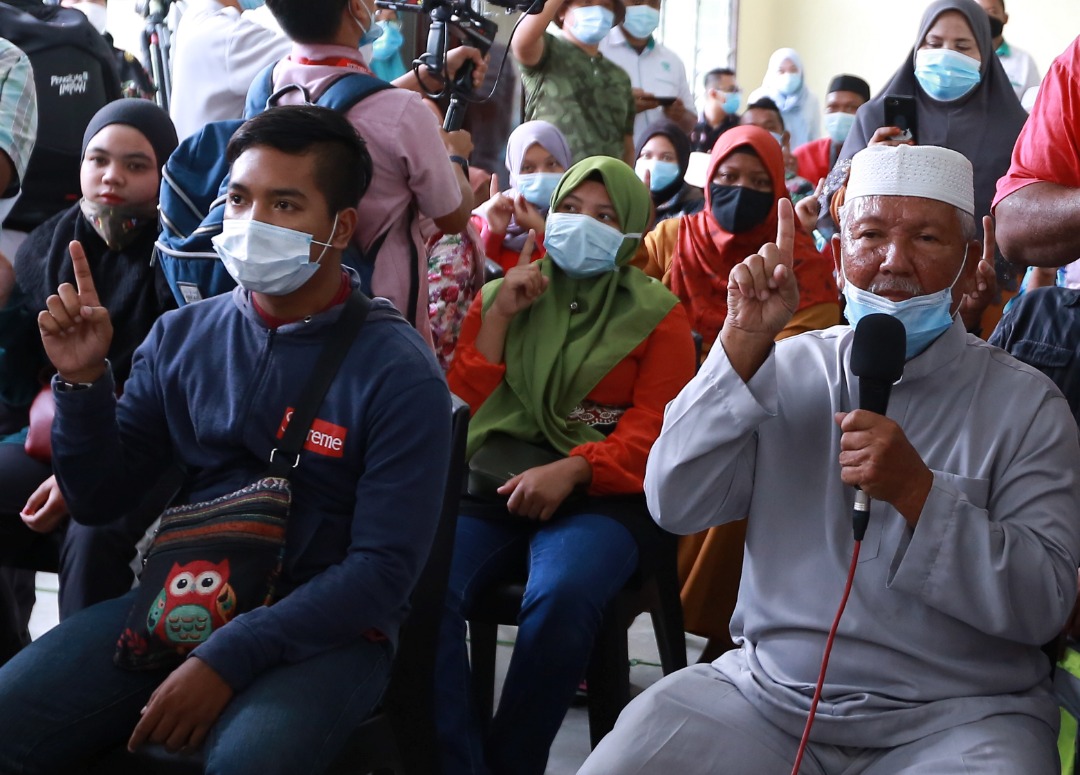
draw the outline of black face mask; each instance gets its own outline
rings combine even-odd
[[[995,39],[1001,36],[1003,32],[1004,23],[1000,20],[993,17],[989,18],[991,34],[991,38]]]
[[[710,183],[711,212],[718,224],[725,230],[731,233],[745,232],[763,223],[777,204],[773,192],[764,192],[741,186],[733,186]]]

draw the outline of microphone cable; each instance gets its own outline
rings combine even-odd
[[[837,630],[851,591],[856,570],[861,546],[861,540],[855,541],[845,587],[839,607],[827,638],[821,665],[807,721],[804,729],[791,775],[798,775],[802,760],[809,741],[809,737],[820,699],[831,652]]]

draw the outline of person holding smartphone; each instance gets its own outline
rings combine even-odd
[[[1008,170],[1013,147],[1026,116],[1000,63],[994,52],[988,16],[974,0],[937,0],[925,10],[912,53],[882,91],[860,109],[838,159],[849,159],[868,145],[895,145],[912,142],[922,145],[937,145],[960,152],[971,161],[974,169],[975,212],[977,224],[989,213],[997,181]],[[998,252],[996,262],[997,281],[1003,295],[992,303],[982,318],[981,329],[989,332],[1000,317],[1001,306],[1018,290],[1019,274]],[[903,136],[901,128],[886,123],[886,104],[891,96],[913,96],[917,137],[910,139]]]

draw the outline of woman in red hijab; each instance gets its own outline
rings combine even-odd
[[[746,125],[733,128],[721,135],[711,152],[703,212],[663,221],[644,239],[644,250],[639,251],[635,264],[670,288],[687,308],[693,329],[703,337],[703,358],[714,342],[727,314],[727,286],[730,269],[775,237],[777,225],[777,201],[787,196],[781,147],[768,132],[756,126]],[[799,287],[799,308],[779,338],[840,323],[838,293],[831,262],[816,251],[812,237],[800,229],[796,234],[794,268]]]
[[[704,212],[663,221],[644,239],[648,263],[640,263],[646,252],[640,250],[635,261],[647,274],[662,280],[686,306],[692,328],[703,336],[703,358],[712,346],[727,314],[727,286],[730,269],[776,237],[778,200],[787,196],[781,147],[768,132],[751,124],[730,129],[720,136],[713,148],[708,169]],[[686,631],[709,639],[701,661],[710,661],[731,646],[728,624],[736,602],[742,562],[745,521],[738,521],[679,539],[679,570]],[[799,285],[799,308],[779,338],[840,323],[838,296],[832,262],[816,250],[811,236],[800,228],[796,233],[793,268]]]

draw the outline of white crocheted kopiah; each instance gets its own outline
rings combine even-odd
[[[974,216],[973,168],[969,160],[960,153],[943,147],[902,145],[898,146],[871,146],[857,153],[852,160],[850,175],[846,190],[845,201],[865,196],[904,196],[924,198],[946,202]]]

